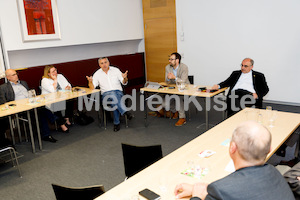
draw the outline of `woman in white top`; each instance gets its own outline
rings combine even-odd
[[[41,82],[42,94],[46,94],[59,91],[60,90],[69,90],[71,89],[71,85],[67,80],[62,74],[57,74],[57,69],[52,65],[48,66],[45,66],[44,70],[44,74]],[[67,125],[71,125],[70,120],[68,120],[72,117],[73,113],[73,105],[74,105],[72,101],[67,101],[66,103],[66,107],[64,119],[63,118],[61,111],[58,111],[53,114],[57,115],[60,118],[59,123],[63,132],[67,132],[69,131],[65,124]]]

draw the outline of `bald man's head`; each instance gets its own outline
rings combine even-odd
[[[237,150],[242,158],[247,161],[252,162],[263,162],[270,151],[271,141],[271,135],[267,128],[256,122],[252,121],[248,121],[239,125],[235,130],[232,137],[232,142],[236,143],[237,149]]]
[[[17,73],[14,69],[7,69],[5,72],[6,77],[10,82],[17,83],[19,79]]]

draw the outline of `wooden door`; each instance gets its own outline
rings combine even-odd
[[[143,0],[144,27],[145,46],[146,64],[147,80],[152,81],[158,81],[156,82],[164,81],[165,77],[165,67],[168,63],[168,56],[172,53],[177,51],[176,26],[176,17],[175,0]]]

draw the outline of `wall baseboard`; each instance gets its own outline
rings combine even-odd
[[[282,105],[295,106],[300,106],[300,103],[286,102],[281,101],[267,100],[262,101],[265,103],[278,104]]]

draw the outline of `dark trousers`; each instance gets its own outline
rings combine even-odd
[[[241,100],[245,95],[249,95],[252,97],[253,97],[252,93],[246,90],[240,89],[233,91],[227,96],[227,113],[228,117],[229,117],[236,113],[245,107],[242,106],[249,107],[253,107],[251,106],[257,107],[258,101],[259,100],[255,100],[254,103],[249,103],[249,102],[254,99],[249,97],[245,98],[245,102],[247,102],[248,103],[241,102]],[[237,110],[234,110],[232,106],[232,102],[234,102],[233,104]],[[234,98],[233,99],[233,95],[238,96]]]
[[[67,100],[66,102],[66,106],[65,115],[63,116],[61,112],[62,111],[58,111],[54,113],[58,118],[57,121],[58,125],[62,125],[65,124],[65,119],[63,118],[67,118],[71,119],[73,116],[74,105],[74,101],[72,98],[71,100]]]
[[[46,108],[39,108],[38,111],[39,117],[39,121],[41,129],[41,135],[42,137],[46,137],[50,135],[50,131],[48,123],[48,119],[52,125],[56,120],[57,122],[58,117],[51,112],[51,111]]]
[[[9,122],[8,117],[2,117],[4,118],[0,118],[0,147],[3,147],[12,146],[12,142],[5,137],[5,133],[9,126]]]

